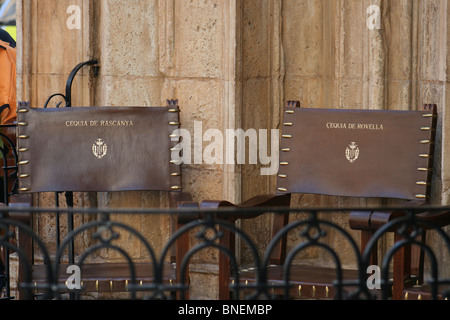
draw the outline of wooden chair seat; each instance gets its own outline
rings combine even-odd
[[[289,285],[292,287],[289,292],[292,299],[300,299],[304,298],[311,299],[332,299],[335,295],[336,268],[319,268],[312,266],[307,266],[293,265],[291,268]],[[284,288],[285,282],[283,279],[283,267],[278,265],[273,265],[268,267],[268,279],[270,279],[269,286],[274,288],[269,290],[271,294],[282,296],[284,295]],[[255,281],[256,274],[251,267],[247,268],[240,268],[239,274],[241,283],[251,286]],[[347,270],[342,270],[343,281],[349,281],[358,279],[358,270]],[[355,289],[350,286],[342,291],[349,293]],[[250,294],[253,289],[248,289],[245,294]]]
[[[404,290],[404,294],[403,296],[404,300],[431,300],[432,298],[430,285],[426,285],[421,284],[423,285],[413,285],[408,287]],[[443,300],[444,298],[442,294],[438,292],[438,300]]]
[[[82,265],[81,272],[82,290],[88,292],[124,292],[129,291],[129,285],[132,279],[130,269],[128,263],[94,263]],[[134,263],[136,285],[149,284],[154,278],[154,271],[153,266],[149,263]],[[163,282],[170,285],[175,282],[177,278],[176,271],[176,267],[175,263],[164,264],[163,278]],[[40,284],[45,284],[46,280],[47,267],[44,265],[33,265],[33,283]],[[67,264],[59,264],[58,281],[59,284],[65,284],[69,275],[66,271],[69,265]]]

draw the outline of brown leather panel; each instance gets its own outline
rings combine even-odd
[[[169,137],[179,126],[179,117],[178,106],[173,104],[168,107],[78,107],[49,109],[31,108],[22,102],[19,106],[19,137],[18,141],[19,159],[19,187],[21,192],[80,191],[119,191],[142,190],[174,190],[174,187],[181,186],[180,166],[171,163],[171,148],[174,144]]]
[[[281,140],[280,165],[278,184],[278,193],[305,193],[360,197],[379,197],[426,200],[415,196],[428,194],[430,171],[420,171],[419,168],[429,169],[435,130],[435,109],[431,111],[384,111],[294,108],[288,105],[284,116],[283,133]]]

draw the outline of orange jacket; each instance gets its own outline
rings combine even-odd
[[[0,41],[0,124],[10,123],[17,119],[16,86],[16,49],[11,47],[6,42]]]

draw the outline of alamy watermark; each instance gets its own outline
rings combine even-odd
[[[366,25],[368,29],[372,30],[376,29],[377,30],[381,29],[381,10],[379,6],[377,5],[372,5],[368,7],[366,11],[367,15],[369,15],[366,20]]]
[[[381,270],[379,266],[375,265],[371,265],[367,268],[366,273],[370,275],[366,282],[367,288],[371,290],[376,289],[381,289]]]
[[[79,266],[75,265],[69,265],[66,270],[66,274],[71,274],[66,281],[66,285],[69,290],[81,290],[81,270]]]
[[[69,15],[66,22],[67,28],[70,30],[81,30],[81,25],[82,13],[80,6],[76,5],[70,5],[65,12]],[[368,29],[372,30],[376,29],[377,30],[381,29],[381,8],[377,5],[371,5],[366,9],[366,13],[368,16],[366,19],[366,25]]]
[[[173,142],[179,142],[172,150],[171,154],[172,162],[176,164],[227,164],[231,165],[238,164],[249,164],[254,165],[259,164],[263,166],[260,170],[260,175],[272,175],[277,174],[279,167],[279,129],[271,129],[269,135],[269,130],[265,129],[249,129],[245,131],[242,129],[226,129],[224,132],[218,129],[208,129],[203,132],[203,125],[201,121],[194,121],[194,128],[193,135],[188,129],[177,129],[173,131],[171,138]],[[208,143],[204,148],[204,142]]]
[[[81,8],[77,5],[71,5],[67,8],[66,13],[70,15],[67,19],[66,24],[68,29],[71,30],[81,30],[81,21],[82,17],[81,12]]]

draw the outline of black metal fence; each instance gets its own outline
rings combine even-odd
[[[18,287],[21,293],[20,299],[80,299],[87,291],[100,291],[105,284],[113,291],[122,287],[127,299],[185,299],[189,291],[188,271],[190,262],[197,253],[207,248],[214,248],[229,257],[232,271],[230,290],[234,299],[291,299],[293,286],[290,276],[292,268],[301,261],[301,253],[313,247],[319,248],[329,255],[334,266],[335,276],[331,299],[390,299],[390,288],[392,284],[390,270],[394,254],[404,247],[413,246],[421,248],[425,254],[427,276],[425,280],[431,299],[446,299],[450,294],[449,266],[443,256],[450,255],[450,238],[442,228],[416,216],[418,208],[403,208],[407,214],[388,223],[376,231],[364,252],[360,252],[358,243],[346,229],[328,218],[335,212],[363,211],[372,209],[362,208],[290,209],[289,214],[304,213],[304,218],[290,222],[273,238],[263,251],[248,232],[239,227],[224,220],[216,218],[218,213],[223,217],[240,209],[229,209],[201,212],[204,218],[192,221],[176,231],[162,248],[155,248],[144,235],[148,232],[141,232],[115,218],[121,215],[171,215],[198,214],[198,210],[110,210],[88,209],[25,209],[4,207],[0,211],[0,246],[17,256],[20,273]],[[50,249],[55,243],[47,243],[29,226],[15,220],[14,216],[26,213],[37,215],[47,214],[62,215],[88,215],[91,221],[81,224],[67,234],[54,251]],[[76,288],[76,272],[66,274],[67,267],[73,263],[83,273],[92,256],[104,249],[115,251],[122,259],[128,275],[120,284],[114,279],[108,280],[108,272],[112,271],[106,264],[96,264],[96,276],[81,282],[80,287]],[[404,237],[387,249],[380,264],[379,290],[370,290],[367,284],[370,253],[379,240],[394,229]],[[275,283],[269,281],[271,252],[279,240],[292,230],[296,235],[296,242],[289,248],[283,268],[282,281]],[[224,234],[223,230],[229,230],[246,248],[248,262],[253,272],[253,281],[241,281],[240,262],[233,249],[222,245],[220,241]],[[196,239],[177,266],[171,259],[175,245],[187,232]],[[357,275],[356,279],[344,280],[342,266],[346,263],[339,252],[344,246],[347,258],[353,256],[353,268]],[[138,240],[148,258],[145,262],[135,260],[127,247],[131,237]],[[76,249],[75,262],[68,261],[68,249],[81,234],[89,236],[90,242],[86,247]],[[32,240],[34,255],[30,255],[17,240],[19,233]],[[287,213],[286,209],[247,209],[249,214]],[[424,230],[434,233],[434,247],[418,239]],[[450,208],[431,207],[419,209],[438,214]],[[338,242],[338,247],[327,237],[340,234],[343,240]],[[3,298],[12,299],[8,284],[3,290]],[[40,256],[39,273],[36,255]],[[390,210],[399,208],[376,208]],[[13,275],[7,272],[8,279]]]

